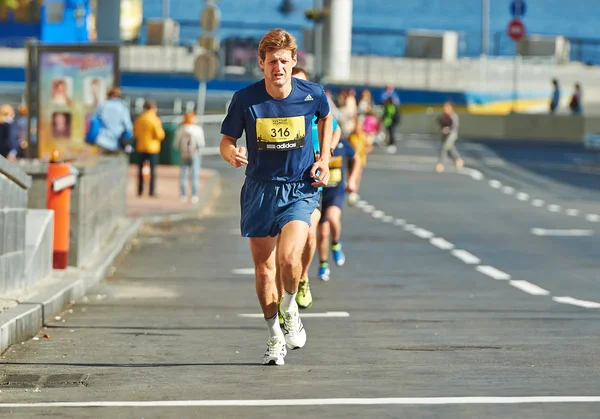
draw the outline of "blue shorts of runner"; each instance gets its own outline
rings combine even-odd
[[[285,225],[291,221],[302,221],[310,225],[310,219],[313,212],[318,205],[319,197],[318,189],[312,186],[309,181],[289,182],[264,182],[247,177],[240,194],[241,214],[241,232],[243,237],[274,237],[278,235]]]
[[[329,188],[325,188],[322,194],[321,207],[321,217],[319,222],[323,223],[327,220],[326,216],[326,212],[328,208],[334,206],[342,209],[345,197],[345,192],[343,186],[341,187]]]

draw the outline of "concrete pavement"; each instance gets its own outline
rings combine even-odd
[[[435,174],[431,162],[435,149],[402,147],[403,156],[373,155],[362,184],[360,208],[345,209],[343,239],[348,262],[343,268],[333,268],[331,282],[311,281],[315,300],[304,321],[309,336],[306,348],[288,353],[284,367],[263,367],[260,362],[268,335],[262,319],[244,315],[259,315],[247,241],[239,236],[239,190],[243,175],[213,158],[204,164],[223,171],[223,193],[200,217],[145,225],[128,253],[120,258],[112,275],[49,324],[35,339],[13,347],[2,356],[1,409],[15,417],[49,414],[71,417],[281,417],[285,415],[317,417],[366,417],[457,418],[468,417],[597,418],[600,391],[597,385],[600,307],[583,307],[581,302],[600,303],[597,260],[600,247],[600,224],[587,220],[588,211],[598,210],[597,193],[505,161],[504,178],[497,180],[498,168],[485,166],[485,159],[499,153],[487,148],[476,153],[463,143],[460,149],[477,172]],[[592,230],[591,237],[535,236],[530,229]],[[269,399],[285,404],[306,403],[303,407],[273,407]],[[347,317],[313,317],[331,313],[348,313]],[[539,195],[546,201],[543,207],[531,203]],[[517,199],[518,191],[531,195],[527,201]],[[580,209],[580,215],[567,215],[566,209]],[[549,211],[548,204],[561,205],[560,211]],[[67,405],[70,401],[88,403],[79,407]],[[591,186],[598,175],[586,174]],[[34,408],[36,402],[58,403]],[[371,405],[352,405],[360,398]],[[542,397],[568,397],[562,402]]]

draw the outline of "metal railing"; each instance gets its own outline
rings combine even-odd
[[[31,179],[15,165],[0,156],[0,296],[24,287],[26,261],[26,222],[28,195],[27,191],[31,184]]]

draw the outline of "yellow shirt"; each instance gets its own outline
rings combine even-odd
[[[366,153],[367,145],[367,140],[365,132],[359,134],[355,133],[350,134],[348,140],[356,152],[359,156],[363,167],[366,166],[367,158],[367,151]]]
[[[161,142],[165,137],[165,132],[162,126],[160,119],[155,112],[149,111],[144,111],[136,120],[134,124],[134,135],[136,139],[136,151],[140,153],[159,154],[161,149]]]

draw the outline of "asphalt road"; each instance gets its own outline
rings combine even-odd
[[[333,269],[331,282],[312,281],[314,304],[303,319],[309,337],[305,348],[288,353],[285,367],[263,367],[260,363],[268,334],[256,300],[247,241],[239,236],[239,190],[243,175],[215,159],[205,158],[206,166],[223,168],[223,194],[202,218],[168,225],[146,226],[127,254],[120,257],[113,276],[41,331],[37,339],[12,347],[1,359],[0,414],[4,417],[144,417],[278,418],[284,416],[355,418],[506,418],[597,418],[600,407],[600,354],[600,224],[593,215],[600,213],[599,176],[583,150],[523,149],[474,143],[459,145],[472,170],[434,174],[435,142],[405,138],[396,157],[374,152],[362,183],[360,208],[345,208],[343,240],[348,261],[345,267]]]

